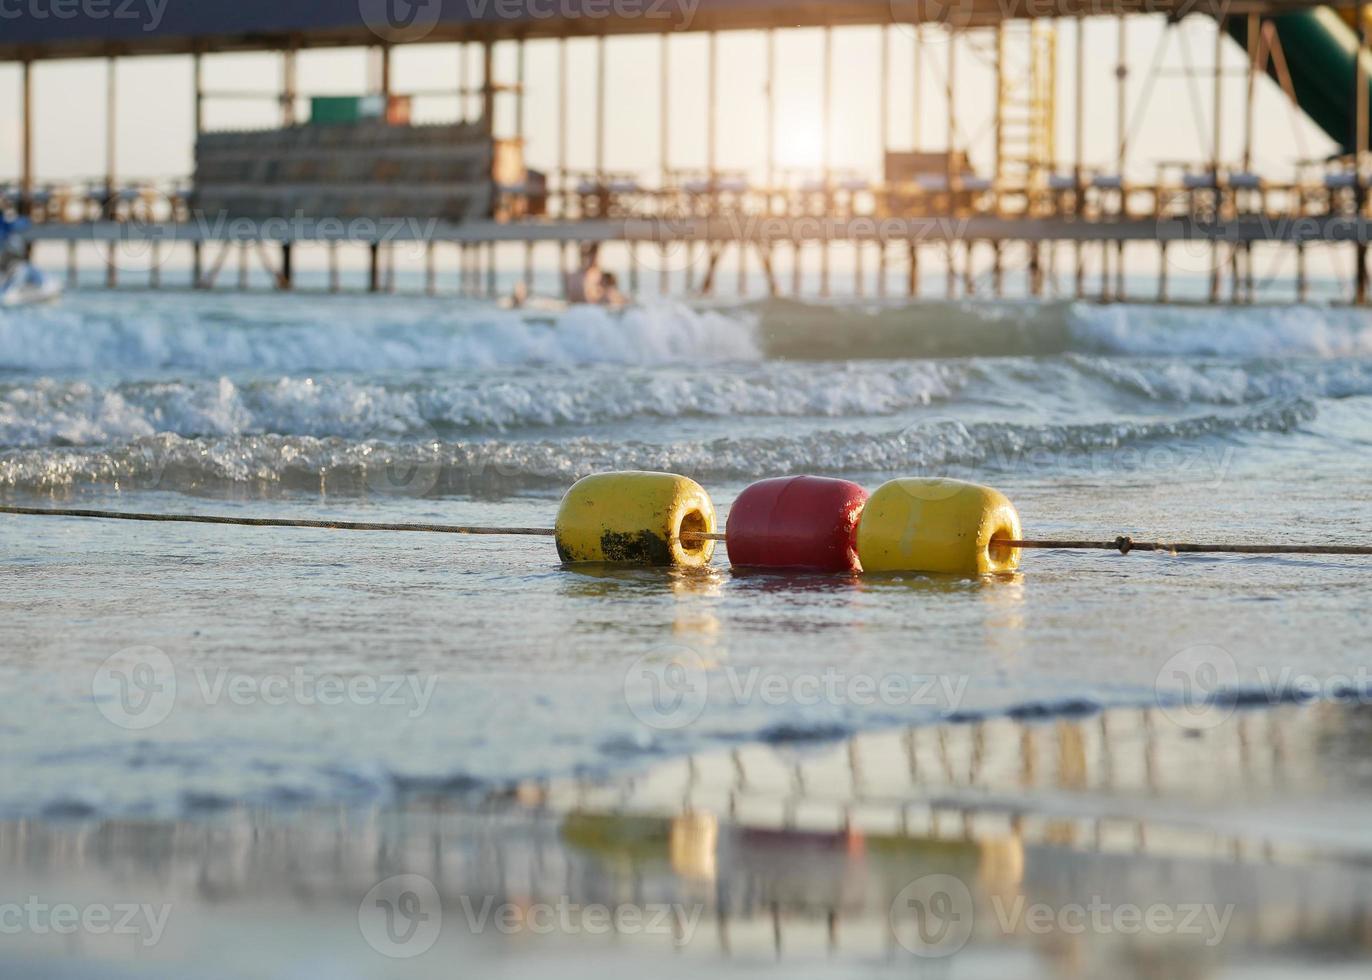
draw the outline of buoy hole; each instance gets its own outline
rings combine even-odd
[[[708,531],[705,515],[696,509],[684,515],[677,533],[681,538],[681,546],[684,551],[690,554],[699,554],[705,549],[707,542],[703,538],[688,537],[692,534],[702,534]]]

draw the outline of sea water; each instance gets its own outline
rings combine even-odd
[[[383,806],[411,796],[497,794],[522,781],[631,773],[686,754],[760,744],[806,746],[860,733],[979,717],[1072,718],[1107,706],[1189,705],[1219,696],[1259,703],[1366,695],[1367,563],[1357,558],[1026,552],[1020,574],[976,582],[915,575],[873,577],[731,574],[722,548],[707,572],[560,567],[548,538],[490,538],[0,517],[0,818],[190,818],[229,807]],[[1217,542],[1367,543],[1372,509],[1372,323],[1363,311],[1319,306],[1234,308],[1015,303],[645,305],[624,311],[519,312],[445,298],[78,291],[56,306],[0,314],[0,499],[8,504],[267,517],[550,526],[560,494],[579,476],[621,468],[680,471],[708,487],[721,514],[751,480],[805,472],[877,484],[900,475],[949,475],[994,485],[1018,504],[1028,536]]]

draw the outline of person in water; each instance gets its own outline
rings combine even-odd
[[[564,289],[567,301],[571,303],[581,303],[598,304],[603,302],[602,291],[603,274],[598,265],[598,244],[591,243],[583,246],[579,271],[568,274]]]
[[[600,304],[612,307],[621,307],[627,303],[627,299],[618,286],[617,277],[611,272],[603,272],[600,279]]]
[[[0,278],[2,278],[25,259],[25,250],[16,233],[23,230],[29,224],[25,218],[11,221],[0,215]]]

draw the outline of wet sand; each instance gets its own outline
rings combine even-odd
[[[1365,705],[1325,703],[1257,710],[1216,707],[1179,721],[1175,710],[1123,710],[1043,721],[1002,718],[862,734],[840,741],[752,746],[669,761],[632,778],[528,782],[504,794],[417,793],[395,806],[296,810],[229,808],[175,821],[16,821],[0,825],[0,873],[7,884],[0,947],[11,974],[70,976],[657,976],[858,975],[1203,977],[1364,975],[1372,940],[1372,768],[1366,761],[1372,714]]]

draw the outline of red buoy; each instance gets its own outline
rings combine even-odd
[[[826,571],[861,571],[854,540],[855,530],[868,494],[863,488],[849,481],[808,476],[767,479],[747,487],[733,503],[726,526],[726,547],[733,566]]]

